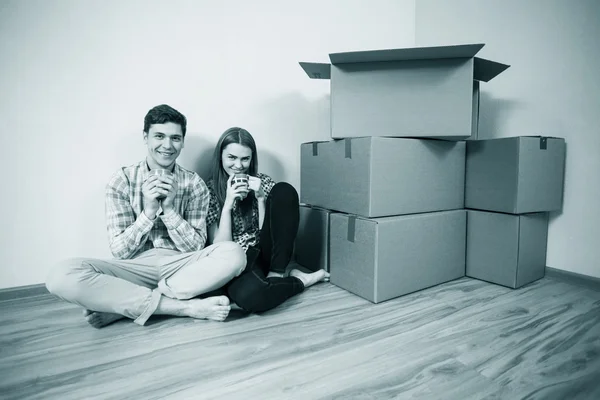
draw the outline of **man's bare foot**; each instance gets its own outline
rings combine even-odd
[[[229,297],[225,296],[215,296],[202,299],[191,299],[187,301],[187,310],[186,315],[193,318],[200,319],[206,319],[218,321],[224,321],[228,315],[231,309]]]
[[[89,324],[96,328],[101,328],[114,322],[125,317],[123,315],[103,312],[98,312],[86,309],[85,309],[83,313],[86,319]]]
[[[291,269],[289,276],[293,276],[301,280],[306,288],[307,288],[319,282],[324,281],[329,281],[330,274],[323,269],[317,271],[312,273],[305,273],[297,269]]]
[[[277,272],[273,271],[269,271],[267,277],[268,278],[274,277],[283,278],[285,275],[282,273]]]

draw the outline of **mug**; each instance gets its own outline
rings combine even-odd
[[[170,171],[166,169],[154,169],[150,170],[149,176],[155,175],[160,176],[169,176],[173,177],[174,174]]]
[[[231,184],[233,186],[238,183],[243,183],[246,187],[247,192],[248,190],[249,177],[247,174],[237,173],[238,174],[234,174]],[[247,194],[243,196],[243,199],[245,199],[247,195]]]
[[[152,169],[151,171],[150,169],[149,177],[155,175],[159,177],[163,176],[167,176],[174,177],[174,174],[170,171],[166,169]],[[161,196],[157,198],[161,200],[165,198],[165,196]]]
[[[240,174],[234,174],[231,184],[232,186],[236,184],[237,183],[242,183],[246,185],[248,185],[249,180],[249,176],[247,174],[243,174],[239,173]]]

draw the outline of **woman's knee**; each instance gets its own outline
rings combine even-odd
[[[299,201],[299,197],[297,192],[295,188],[290,184],[286,182],[277,182],[273,187],[270,192],[269,196],[270,196],[272,200],[287,201],[298,203]]]
[[[47,290],[51,293],[64,299],[72,299],[76,297],[79,289],[80,278],[79,275],[81,273],[84,259],[78,258],[69,258],[61,261],[51,268],[46,278],[45,282]]]

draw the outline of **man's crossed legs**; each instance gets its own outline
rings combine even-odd
[[[185,316],[199,319],[224,320],[230,312],[229,299],[225,296],[217,296],[200,299],[195,297],[219,289],[233,278],[240,275],[246,264],[246,257],[242,247],[233,242],[220,242],[196,252],[186,253],[165,249],[151,249],[130,260],[85,259],[81,258],[65,260],[52,269],[46,281],[46,286],[50,292],[67,301],[84,307],[84,314],[89,323],[96,327],[100,327],[124,317],[132,318],[137,324],[144,325],[151,315],[166,315]]]

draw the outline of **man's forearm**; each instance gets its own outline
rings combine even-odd
[[[170,236],[178,250],[182,252],[189,252],[201,250],[205,246],[207,234],[205,222],[202,227],[196,228],[187,221],[178,213],[173,209],[169,209],[161,214],[160,217],[167,228]]]
[[[111,252],[116,259],[128,259],[135,255],[145,243],[154,223],[142,212],[135,222],[119,233],[111,237],[109,244]],[[108,230],[116,231],[116,227]]]

